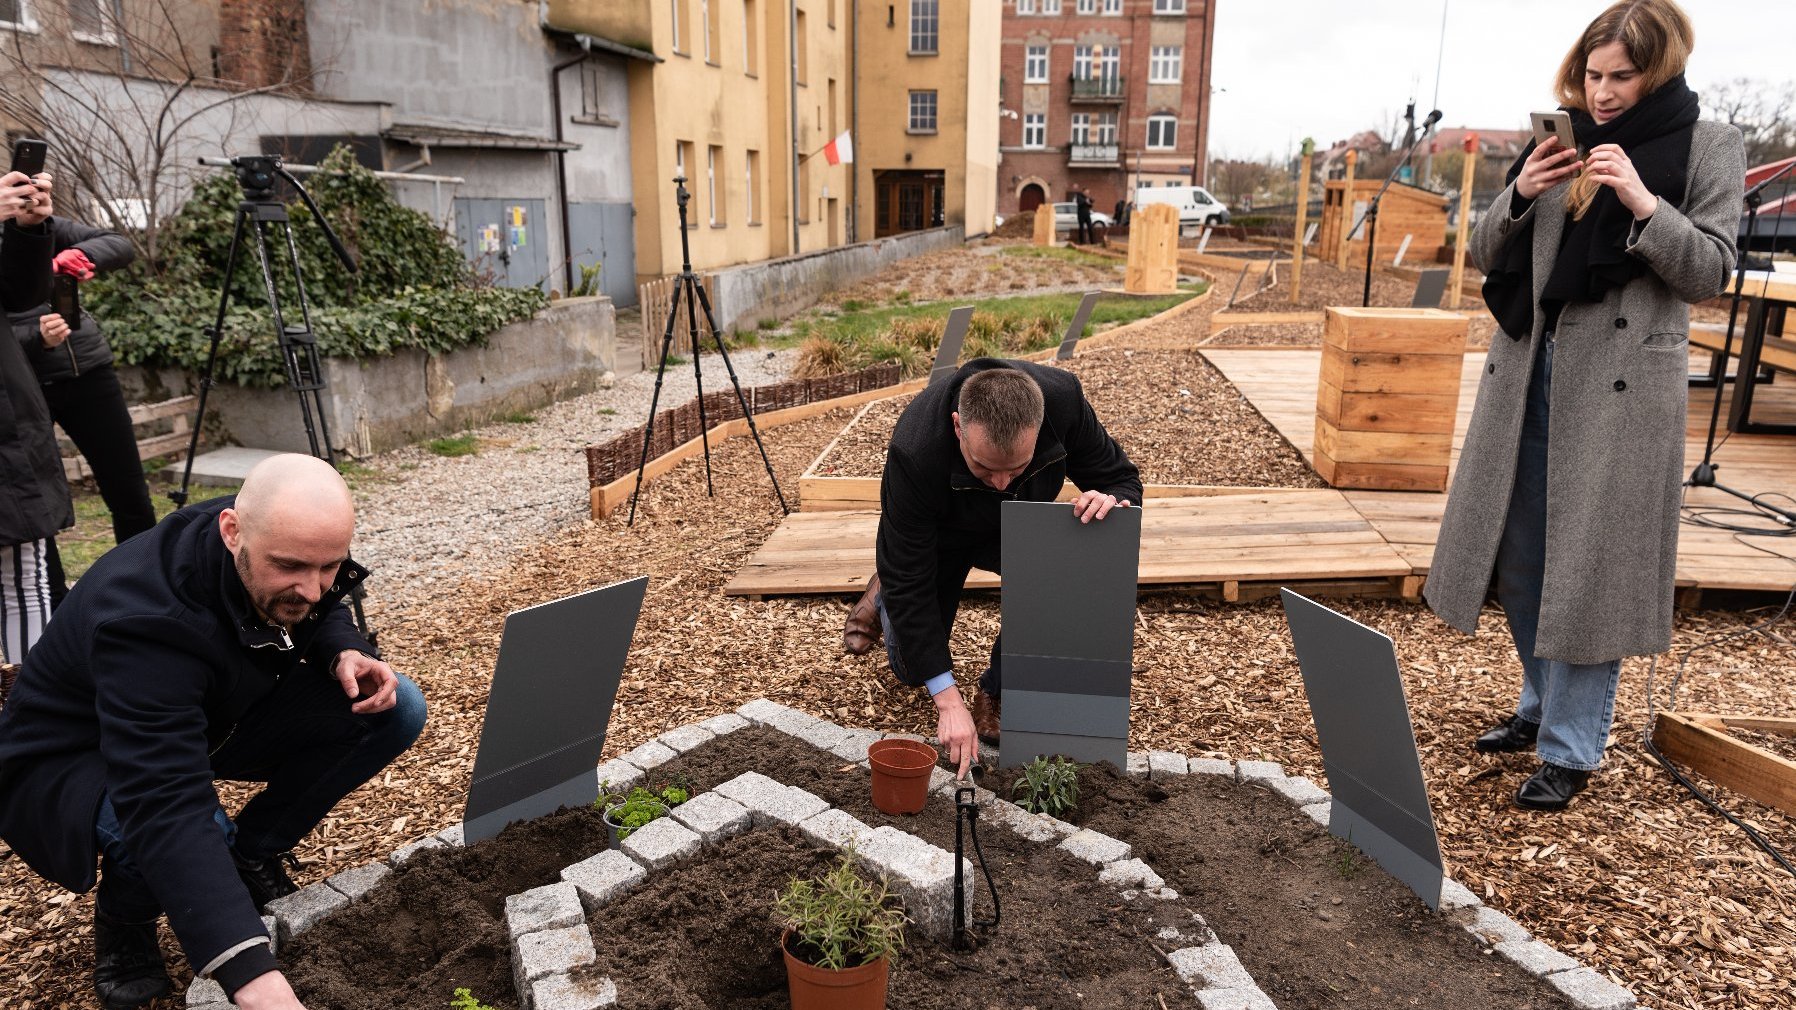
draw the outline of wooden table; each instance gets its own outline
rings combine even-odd
[[[1796,434],[1796,425],[1753,422],[1750,417],[1755,388],[1761,381],[1770,382],[1770,369],[1788,367],[1783,363],[1796,358],[1796,341],[1781,335],[1786,310],[1796,303],[1796,277],[1762,271],[1749,271],[1739,292],[1747,307],[1737,352],[1736,387],[1729,410],[1728,430],[1737,433],[1762,434]],[[1715,353],[1708,376],[1693,380],[1693,384],[1718,386],[1726,381],[1726,355]],[[1780,335],[1771,335],[1774,324]],[[1761,369],[1768,373],[1761,378]]]

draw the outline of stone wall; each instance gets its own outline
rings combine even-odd
[[[964,241],[964,227],[954,226],[902,234],[837,248],[713,271],[714,310],[717,325],[724,330],[753,330],[762,319],[782,319],[814,304],[825,293],[851,284],[898,261],[937,250],[961,245]]]

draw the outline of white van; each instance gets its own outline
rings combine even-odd
[[[1135,190],[1134,209],[1138,211],[1153,204],[1170,204],[1177,209],[1181,226],[1226,225],[1230,219],[1230,212],[1225,205],[1201,186],[1169,186],[1165,187],[1140,187]]]

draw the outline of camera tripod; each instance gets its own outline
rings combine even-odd
[[[335,466],[322,394],[328,386],[313,329],[297,246],[287,208],[274,194],[278,181],[284,179],[302,199],[339,260],[353,274],[358,268],[309,194],[275,154],[224,159],[200,158],[201,165],[233,168],[245,198],[239,203],[215,320],[209,331],[210,342],[205,370],[199,382],[198,401],[180,488],[168,494],[177,507],[186,506],[208,395],[211,390],[233,282],[247,232],[253,234],[255,249],[283,360],[288,389],[297,396],[310,454]],[[288,325],[271,262],[269,231],[277,227],[284,237],[301,323]],[[373,644],[375,636],[368,626],[362,603],[365,594],[359,582],[351,588],[350,601],[359,631]]]
[[[674,176],[682,251],[682,272],[677,276],[665,326],[654,390],[651,399],[627,525],[633,525],[654,428],[659,398],[683,297],[687,307],[688,348],[691,352],[699,415],[700,438],[704,453],[707,495],[714,497],[707,420],[705,416],[698,324],[698,314],[701,309],[751,434],[754,438],[783,514],[791,513],[782,494],[750,408],[735,372],[703,286],[692,269],[687,224],[689,193],[685,186],[686,177]]]

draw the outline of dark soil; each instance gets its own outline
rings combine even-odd
[[[1429,913],[1409,891],[1265,790],[1203,776],[1164,785],[1125,777],[1105,766],[1082,769],[1080,807],[1069,818],[1128,841],[1182,899],[1126,901],[1087,864],[990,823],[979,834],[1002,904],[1003,922],[968,952],[955,951],[912,930],[891,974],[891,993],[905,1008],[1036,1009],[1189,1007],[1191,996],[1157,951],[1196,942],[1192,913],[1201,912],[1283,1010],[1420,1006],[1546,1010],[1570,1005],[1519,970],[1482,950],[1461,928]],[[505,896],[558,879],[558,870],[604,847],[602,822],[591,810],[564,810],[467,849],[421,852],[363,902],[328,919],[282,953],[295,989],[312,1010],[442,1006],[461,985],[498,1010],[516,1007],[502,917]],[[759,829],[726,841],[675,873],[657,875],[593,923],[598,973],[617,980],[621,1006],[635,1010],[773,1009],[789,1005],[771,903],[791,877],[822,872],[835,857],[791,830]],[[955,812],[949,798],[932,795],[922,814],[893,818],[871,807],[866,770],[774,731],[751,727],[716,740],[655,771],[655,780],[683,778],[701,792],[750,769],[810,791],[873,826],[890,823],[951,851]],[[1003,795],[1015,773],[994,773],[987,781]],[[1155,938],[1168,925],[1186,933],[1183,941]],[[992,911],[982,892],[976,914]]]

